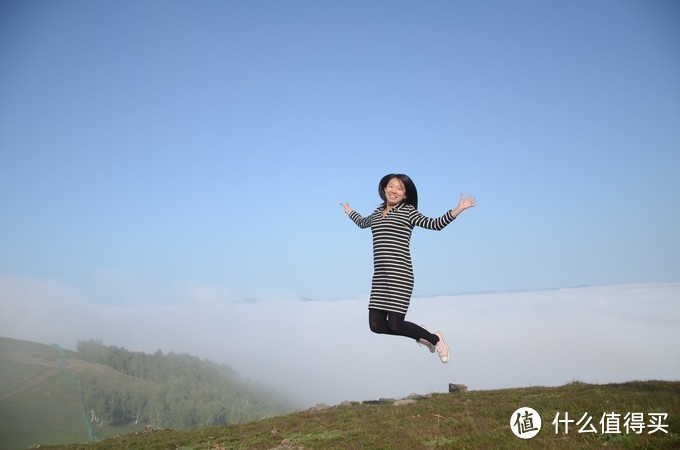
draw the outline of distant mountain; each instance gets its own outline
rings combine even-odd
[[[58,444],[84,442],[142,430],[146,427],[184,429],[245,422],[282,414],[293,410],[292,404],[273,390],[248,382],[228,366],[216,364],[187,354],[163,353],[158,351],[152,355],[104,345],[99,341],[79,341],[77,351],[66,350],[56,345],[48,345],[0,337],[0,449],[18,449],[37,444]]]

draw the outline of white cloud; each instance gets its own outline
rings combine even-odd
[[[11,277],[0,278],[0,335],[74,348],[78,339],[101,339],[104,343],[138,351],[186,352],[231,366],[243,375],[269,384],[297,398],[302,405],[403,396],[413,393],[445,392],[450,382],[467,384],[471,390],[533,385],[558,385],[576,379],[588,382],[617,382],[638,379],[680,379],[680,363],[675,346],[680,339],[680,283],[603,286],[541,291],[494,293],[414,298],[407,319],[444,331],[453,353],[450,364],[441,364],[436,357],[407,338],[372,334],[367,327],[367,298],[331,302],[290,300],[235,301],[224,287],[194,284],[172,288],[169,304],[121,302],[123,306],[90,302],[83,293],[59,281]]]

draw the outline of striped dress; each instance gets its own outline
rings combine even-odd
[[[377,208],[371,215],[363,217],[353,210],[348,216],[361,228],[371,227],[373,238],[374,270],[369,305],[370,309],[377,309],[406,314],[412,293],[414,280],[410,251],[410,240],[413,228],[417,226],[433,230],[441,230],[455,219],[449,212],[438,218],[430,218],[423,215],[415,209],[412,205],[401,203],[392,208],[384,218],[382,214],[383,206]]]

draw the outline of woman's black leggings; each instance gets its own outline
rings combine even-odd
[[[411,338],[415,340],[424,339],[435,345],[439,340],[438,336],[429,332],[423,328],[411,322],[405,321],[405,314],[390,312],[383,310],[369,308],[369,325],[372,332],[380,334],[386,334],[403,336]]]

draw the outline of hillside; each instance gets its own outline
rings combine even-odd
[[[147,427],[186,429],[251,421],[291,411],[293,406],[275,392],[248,382],[227,366],[215,364],[189,355],[163,354],[159,351],[152,355],[106,346],[96,340],[79,342],[79,352],[65,350],[57,345],[46,345],[0,337],[0,449],[19,449],[38,444],[58,444],[93,441],[112,436],[140,431]]]
[[[332,407],[320,407],[250,423],[188,431],[150,430],[100,441],[96,443],[58,447],[73,450],[142,449],[360,449],[405,449],[552,448],[580,449],[585,448],[633,448],[680,449],[680,382],[647,381],[620,384],[594,385],[576,382],[560,387],[539,387],[426,395],[400,401],[384,400],[342,404]],[[530,440],[522,440],[514,435],[510,426],[515,411],[522,407],[532,407],[543,418],[540,432]],[[557,434],[552,423],[557,416],[560,421]],[[536,425],[537,421],[521,421],[527,425]]]

